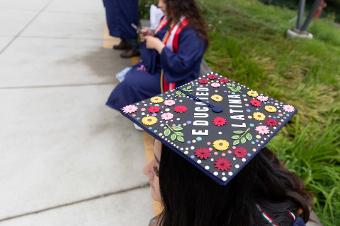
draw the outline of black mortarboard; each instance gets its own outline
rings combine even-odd
[[[143,101],[122,108],[122,114],[137,124],[154,137],[160,141],[217,182],[222,185],[226,185],[274,136],[291,118],[297,112],[293,106],[285,104],[256,91],[250,89],[245,86],[221,76],[216,73],[211,72],[201,76],[196,80],[172,90]]]

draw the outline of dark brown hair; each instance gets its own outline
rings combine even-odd
[[[203,18],[200,10],[195,0],[164,0],[164,1],[166,5],[167,15],[169,19],[170,22],[177,23],[183,15],[184,16],[189,20],[189,25],[195,29],[208,47],[208,31],[207,26]]]
[[[281,226],[291,226],[293,221],[289,211],[302,217],[307,222],[309,218],[311,202],[311,195],[306,191],[302,182],[297,176],[287,170],[270,150],[264,149],[226,186],[220,186],[164,145],[163,145],[159,171],[160,189],[164,210],[158,218],[160,226],[243,226],[247,225],[258,226],[271,225],[266,222],[256,206],[259,205],[273,220],[277,224]]]

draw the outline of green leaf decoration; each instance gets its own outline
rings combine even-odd
[[[247,140],[244,136],[241,140],[242,145],[243,144],[246,143]]]
[[[174,141],[176,140],[177,136],[176,134],[172,134],[171,136],[171,140]]]
[[[233,131],[234,134],[239,134],[240,135],[244,133],[244,131],[239,130],[237,131]]]
[[[235,140],[233,143],[233,145],[237,145],[241,142],[239,140]]]
[[[235,135],[231,137],[233,140],[238,139],[241,137],[239,135]]]
[[[181,132],[176,132],[176,135],[179,136],[183,136],[185,135]]]
[[[165,128],[164,134],[165,136],[169,136],[171,133],[171,131],[168,127],[166,130]]]
[[[183,143],[184,142],[184,138],[181,136],[177,136],[177,139],[178,141]]]
[[[174,126],[171,128],[175,131],[180,131],[184,129],[179,125],[180,126]]]
[[[249,133],[246,134],[246,140],[247,138],[249,142],[250,141],[252,140],[252,135]]]

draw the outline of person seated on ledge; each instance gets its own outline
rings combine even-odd
[[[106,105],[114,109],[118,110],[125,106],[156,95],[175,86],[179,86],[198,78],[200,71],[200,66],[203,56],[208,44],[207,27],[202,17],[195,0],[159,0],[158,5],[165,15],[161,20],[159,25],[155,32],[144,28],[141,32],[141,62],[133,67],[127,73],[124,80],[115,87],[108,99]]]
[[[265,145],[288,123],[297,111],[294,106],[276,100],[216,73],[210,72],[196,80],[146,100],[123,107],[121,114],[135,123],[156,139],[154,145],[154,158],[145,166],[144,171],[149,180],[152,197],[163,205],[163,211],[151,221],[150,225],[155,226],[262,226],[266,225],[279,226],[305,226],[305,222],[310,221],[310,208],[312,204],[312,197],[306,190],[302,181],[295,175],[287,170],[274,154]]]

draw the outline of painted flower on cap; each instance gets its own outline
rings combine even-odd
[[[262,126],[257,126],[255,130],[260,134],[263,135],[265,135],[269,133],[269,128],[266,126],[264,126],[260,125]]]
[[[271,105],[267,105],[266,107],[265,105],[265,110],[268,112],[273,113],[277,111],[276,107],[275,107]]]
[[[164,105],[169,106],[173,106],[175,103],[175,101],[170,99],[171,100],[166,100],[164,101]]]
[[[225,158],[220,158],[216,160],[214,164],[215,168],[221,171],[228,171],[232,168],[232,164],[229,159]]]
[[[248,154],[247,150],[243,147],[241,146],[239,146],[235,148],[234,151],[234,155],[239,158],[243,158]]]
[[[265,121],[265,124],[268,126],[272,126],[273,127],[277,125],[278,123],[275,119],[269,118]]]
[[[284,105],[283,108],[284,111],[289,112],[294,112],[295,108],[291,105]]]
[[[198,80],[198,83],[203,85],[208,84],[209,80],[205,78],[202,78]]]
[[[196,149],[194,153],[196,157],[200,159],[204,159],[204,160],[209,158],[211,154],[209,149],[207,148],[199,148],[197,149]]]
[[[217,78],[217,75],[213,74],[209,74],[208,77],[210,80],[213,80]]]
[[[128,105],[122,108],[122,109],[124,113],[128,113],[129,114],[136,112],[138,109],[139,108],[135,105]]]
[[[225,118],[221,117],[215,117],[212,122],[213,122],[214,125],[219,126],[224,126],[227,122],[227,120]]]
[[[254,119],[259,121],[263,121],[266,117],[263,113],[259,112],[254,112],[253,115]]]
[[[268,99],[268,96],[267,96],[259,95],[261,96],[257,96],[257,99],[262,102],[264,102],[268,101],[269,97]]]
[[[216,82],[215,82],[211,84],[212,87],[217,88],[221,86],[221,84]]]
[[[252,99],[250,102],[252,106],[256,107],[260,107],[261,105],[261,101],[260,101],[256,99]]]
[[[158,113],[160,111],[160,107],[158,106],[150,106],[148,109],[149,112],[152,113]]]
[[[220,140],[216,140],[213,142],[213,146],[216,150],[220,151],[224,151],[227,150],[229,146],[229,142],[227,140],[219,139]]]
[[[229,79],[225,77],[221,78],[219,80],[220,85],[221,84],[225,84],[229,82]]]
[[[153,124],[157,123],[158,119],[156,117],[152,116],[147,116],[142,118],[142,123],[145,125],[155,125]]]
[[[248,95],[252,97],[257,97],[258,96],[258,92],[256,91],[251,90],[247,92]]]
[[[165,100],[163,98],[159,96],[154,96],[156,97],[153,97],[149,100],[153,103],[161,103]]]
[[[173,114],[171,113],[163,113],[161,116],[162,119],[165,120],[171,120],[173,118]]]
[[[212,95],[211,98],[213,100],[217,102],[219,102],[223,100],[223,97],[220,95],[214,94],[216,95]]]
[[[174,111],[178,113],[184,113],[189,109],[185,106],[183,105],[179,105],[175,107]]]

